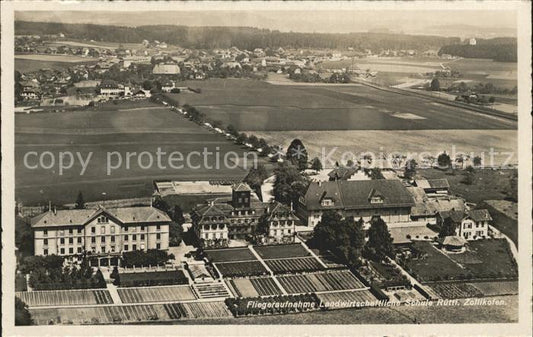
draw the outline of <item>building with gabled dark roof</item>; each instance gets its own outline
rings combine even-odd
[[[363,219],[368,222],[374,216],[381,216],[386,223],[410,222],[410,210],[415,204],[411,195],[401,181],[380,179],[381,180],[355,181],[345,181],[341,180],[325,182],[314,182],[310,184],[305,195],[301,197],[297,206],[297,215],[306,221],[308,226],[315,226],[320,220],[323,212],[327,210],[336,210],[344,216],[352,216]]]
[[[232,186],[232,197],[221,197],[207,200],[204,204],[196,205],[191,214],[193,229],[203,247],[226,247],[230,240],[249,240],[256,236],[260,218],[265,215],[267,239],[272,231],[272,238],[266,241],[271,242],[290,242],[294,241],[295,226],[298,219],[289,208],[278,203],[264,203],[258,199],[247,184],[239,183]]]
[[[455,227],[456,235],[468,240],[474,240],[488,237],[489,228],[489,224],[492,219],[487,209],[476,209],[474,210],[467,210],[463,211],[457,210],[439,212],[437,216],[437,225],[441,227],[444,225],[445,221],[451,220]]]
[[[105,208],[101,206],[95,209],[50,210],[33,218],[31,224],[34,234],[35,255],[56,255],[65,256],[80,255],[86,253],[108,263],[110,259],[120,256],[122,252],[129,251],[155,249],[168,249],[169,239],[169,225],[171,220],[167,214],[159,209],[148,206],[139,207]]]

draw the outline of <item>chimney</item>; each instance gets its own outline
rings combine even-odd
[[[53,212],[55,216],[57,214],[57,210],[55,205],[54,207],[54,208]]]
[[[48,211],[51,211],[51,202],[49,199],[49,206],[48,204],[49,208],[48,206]]]
[[[293,203],[291,200],[290,207],[291,213],[293,210]]]

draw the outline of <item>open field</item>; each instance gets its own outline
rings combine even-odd
[[[455,107],[439,105],[420,97],[389,92],[365,86],[342,85],[332,86],[279,86],[256,80],[234,79],[212,79],[207,81],[188,81],[183,84],[202,89],[202,93],[167,94],[182,104],[187,103],[199,109],[210,117],[235,126],[238,130],[265,131],[308,130],[408,130],[439,129],[516,129],[516,122],[504,121]],[[408,119],[395,116],[407,113],[418,116],[418,119]]]
[[[66,69],[75,65],[84,64],[92,64],[98,61],[98,59],[69,55],[53,55],[31,54],[21,54],[19,55],[15,55],[15,70],[22,72],[20,73],[30,72],[45,68],[61,70]]]
[[[492,296],[513,295],[518,294],[519,287],[518,286],[518,281],[502,281],[498,282],[483,282],[469,283],[478,289],[482,292],[484,296]]]
[[[292,275],[278,276],[278,279],[285,290],[290,294],[318,292],[345,290],[352,290],[366,288],[360,280],[348,270],[340,271],[314,273],[310,273],[298,275]]]
[[[113,302],[109,293],[107,290],[54,290],[50,291],[17,292],[16,295],[30,307],[47,306],[59,306],[80,305],[103,304],[109,304]]]
[[[235,152],[235,156],[243,155],[246,151],[223,137],[212,133],[187,120],[173,112],[160,106],[147,107],[144,103],[142,108],[138,109],[125,106],[121,109],[108,111],[104,108],[66,113],[46,113],[15,115],[15,145],[16,197],[26,203],[46,203],[50,200],[55,203],[73,202],[78,192],[82,191],[86,201],[101,200],[103,191],[108,199],[149,196],[153,191],[152,181],[156,179],[193,180],[215,180],[242,179],[247,171],[239,167],[233,167],[232,156],[228,156],[228,167],[224,163],[224,155],[229,152]],[[32,169],[26,167],[23,162],[24,154],[34,150],[39,154],[48,151],[54,155],[55,165],[49,171],[42,168]],[[65,170],[61,176],[58,170],[59,152],[72,151],[75,161],[71,169]],[[174,163],[174,169],[169,165],[169,153],[179,151],[183,155],[182,160]],[[92,153],[89,163],[85,172],[81,175],[82,166],[76,156],[77,151],[85,159]],[[212,153],[207,158],[207,166],[201,153],[205,150]],[[107,163],[121,167],[108,173]],[[167,153],[161,156],[161,163],[157,162],[157,150]],[[195,150],[199,154],[190,156],[190,165],[187,165],[187,156]],[[149,152],[139,163],[139,154],[144,151]],[[129,168],[126,159],[128,152],[136,154],[130,158]],[[213,153],[218,151],[220,156],[218,161],[220,169],[216,166],[217,160]],[[39,161],[36,156],[31,166]],[[46,160],[46,164],[50,163],[50,155]],[[65,158],[65,164],[69,163],[69,158]]]
[[[204,250],[211,262],[221,262],[242,261],[252,261],[257,260],[256,258],[248,248],[231,248],[227,249],[220,249]]]
[[[427,281],[474,279],[494,279],[507,278],[512,279],[517,277],[518,273],[516,264],[509,249],[507,241],[503,239],[489,239],[485,240],[471,241],[467,244],[467,250],[462,253],[445,253],[428,242],[415,242],[412,247],[423,254],[422,258],[408,260],[407,265],[413,276],[422,282]],[[439,266],[438,270],[433,266]]]
[[[196,297],[189,286],[164,286],[160,287],[153,287],[131,288],[118,288],[117,291],[123,303],[143,303],[152,302],[175,301],[194,300]]]
[[[287,148],[293,139],[298,138],[304,143],[310,158],[318,156],[325,167],[331,168],[335,162],[342,158],[343,153],[352,153],[357,156],[368,151],[378,156],[382,153],[386,155],[396,152],[407,155],[411,153],[415,154],[415,159],[420,162],[419,156],[426,154],[436,157],[441,153],[445,151],[451,155],[458,152],[479,154],[484,153],[487,161],[491,147],[497,153],[508,152],[515,153],[510,163],[517,163],[519,158],[516,154],[518,132],[514,130],[393,130],[389,131],[379,130],[357,130],[347,131],[336,130],[329,131],[251,131],[258,137],[262,137],[270,144],[277,144]],[[502,164],[507,159],[508,155],[504,154],[494,154],[494,165]],[[321,158],[331,159],[331,163]],[[457,179],[463,179],[458,174]],[[493,188],[494,184],[486,187]]]
[[[287,258],[294,257],[303,257],[311,255],[301,244],[290,244],[288,245],[259,246],[254,247],[254,249],[262,258],[267,259]]]

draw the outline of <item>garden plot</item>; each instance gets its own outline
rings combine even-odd
[[[236,297],[253,297],[266,296],[281,295],[282,292],[271,277],[263,277],[261,278],[239,279],[232,279],[227,281],[228,285]]]
[[[222,275],[224,277],[240,277],[257,276],[269,274],[261,262],[257,261],[245,261],[243,262],[237,262],[215,263],[214,265]]]
[[[364,284],[354,275],[348,270],[338,271],[317,273],[313,273],[298,275],[289,275],[279,276],[278,279],[283,288],[289,293],[293,294],[319,292],[362,289],[366,288]]]
[[[325,268],[316,258],[312,257],[303,257],[301,258],[290,258],[282,259],[264,260],[264,261],[274,274],[280,274],[300,272],[308,272],[324,270]]]
[[[309,251],[305,247],[300,244],[291,244],[287,245],[260,246],[254,247],[254,250],[264,259],[276,259],[280,258],[303,257],[310,256]]]
[[[429,286],[440,296],[445,299],[469,298],[476,297],[482,297],[483,293],[477,288],[470,284],[466,283],[436,283]]]
[[[61,306],[80,305],[103,304],[108,304],[113,303],[111,296],[107,290],[51,290],[49,291],[16,292],[16,296],[18,297],[30,307],[47,306]]]
[[[175,301],[194,300],[196,297],[189,286],[163,286],[159,287],[128,288],[118,288],[117,291],[123,303],[137,303],[156,302]]]
[[[243,261],[254,261],[258,260],[248,248],[227,248],[225,249],[204,250],[208,258],[212,262],[222,262]]]
[[[181,303],[179,304],[183,309],[186,318],[196,319],[219,318],[223,318],[232,317],[231,313],[226,306],[224,302],[215,301],[213,302],[197,302]]]

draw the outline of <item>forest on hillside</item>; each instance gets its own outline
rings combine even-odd
[[[459,38],[381,33],[357,33],[339,34],[282,32],[274,30],[245,27],[195,27],[160,25],[154,26],[124,27],[118,26],[83,24],[71,24],[15,21],[15,35],[47,35],[63,33],[66,38],[125,43],[139,43],[146,39],[150,41],[157,40],[186,48],[205,49],[236,47],[242,49],[252,50],[256,48],[320,48],[343,49],[350,47],[359,50],[369,49],[375,52],[388,49],[424,51],[430,49],[438,49],[443,46],[460,43]]]
[[[517,62],[517,40],[514,38],[495,38],[493,39],[478,39],[476,45],[462,44],[456,44],[443,46],[439,51],[439,55],[446,54],[468,58],[478,58],[493,59],[494,61],[509,62]]]

